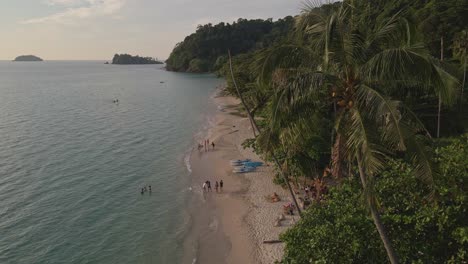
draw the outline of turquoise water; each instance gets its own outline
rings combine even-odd
[[[188,222],[186,207],[189,190],[189,173],[184,163],[184,157],[192,146],[194,133],[201,130],[207,114],[213,108],[208,99],[222,81],[209,75],[180,74],[167,72],[156,66],[123,66],[105,65],[101,62],[65,62],[17,63],[0,61],[0,263],[178,263],[183,253],[182,243]],[[145,185],[152,185],[153,193],[141,195],[140,188]],[[119,104],[113,103],[113,99],[119,99]]]

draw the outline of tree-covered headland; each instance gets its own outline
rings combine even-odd
[[[265,48],[277,42],[286,35],[293,25],[293,17],[287,17],[274,22],[270,19],[264,20],[260,19],[252,20],[240,19],[232,24],[228,23],[220,23],[216,25],[209,24],[205,25],[199,25],[196,32],[186,37],[183,42],[177,44],[167,60],[167,69],[171,71],[192,72],[212,72],[217,70],[227,62],[227,50],[229,49],[234,54],[242,54],[257,49]]]
[[[17,57],[12,61],[20,62],[22,61],[35,62],[42,61],[44,60],[39,57],[32,55],[22,55]]]
[[[115,54],[112,61],[112,64],[163,64],[163,62],[159,61],[154,58],[150,57],[146,57],[134,56],[127,54]]]
[[[468,5],[466,1],[407,0],[385,1],[346,0],[326,5],[307,5],[298,16],[283,19],[284,25],[270,42],[262,39],[274,31],[249,37],[249,26],[239,31],[239,25],[220,26],[222,35],[212,25],[202,26],[193,34],[177,45],[168,61],[168,69],[180,71],[216,71],[227,80],[227,92],[242,98],[248,115],[258,129],[254,138],[247,140],[245,144],[277,164],[278,175],[284,174],[300,196],[302,187],[310,184],[314,190],[311,205],[306,209],[297,225],[285,232],[280,239],[287,244],[281,263],[468,263],[468,190],[466,183],[468,176],[468,153],[466,75],[468,33]],[[229,38],[243,33],[243,46]],[[232,55],[232,68],[229,62],[228,49]],[[276,182],[285,183],[284,179],[277,177]]]

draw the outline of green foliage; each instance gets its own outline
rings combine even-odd
[[[302,220],[292,228],[282,235],[281,239],[286,242],[285,254],[282,263],[293,264],[320,263],[385,263],[386,259],[385,252],[382,247],[376,230],[373,225],[372,220],[367,217],[368,213],[363,203],[360,192],[356,192],[360,187],[354,182],[348,182],[340,188],[331,189],[326,202],[312,205],[305,213]]]
[[[163,62],[161,62],[155,59],[150,57],[146,57],[134,56],[127,54],[115,54],[113,60],[112,59],[112,64],[163,64]]]
[[[187,71],[191,72],[198,73],[206,72],[209,66],[209,64],[208,62],[201,59],[195,58],[196,59],[192,59],[189,63],[189,66],[187,70]]]
[[[227,60],[227,51],[230,50],[233,55],[235,55],[267,47],[285,37],[291,29],[293,24],[293,17],[287,17],[274,22],[270,19],[265,20],[259,19],[252,20],[240,19],[231,24],[227,23],[220,23],[216,25],[209,24],[205,25],[199,25],[196,32],[185,38],[183,42],[177,44],[167,60],[167,69],[171,71],[194,71],[211,72],[220,69]],[[191,64],[196,63],[196,65]]]
[[[258,149],[258,145],[256,144],[256,140],[252,138],[248,138],[250,139],[246,139],[242,144],[243,149],[250,148],[257,154],[261,154],[260,150]]]
[[[452,57],[450,49],[450,45],[454,35],[464,29],[468,23],[468,11],[466,1],[462,0],[419,0],[415,1],[409,0],[397,0],[393,1],[383,0],[366,1],[360,0],[353,1],[356,8],[357,21],[360,25],[362,31],[367,29],[370,21],[375,21],[375,23],[379,23],[389,17],[395,15],[398,11],[413,24],[418,25],[418,31],[422,34],[419,37],[423,38],[431,53],[435,57],[440,57],[440,38],[444,37],[446,44],[444,48],[444,53],[446,57]]]
[[[468,175],[468,134],[451,140],[447,146],[437,148],[435,152],[439,170],[439,175],[435,177],[433,186],[428,186],[415,176],[411,166],[401,161],[393,160],[388,166],[375,180],[375,188],[383,221],[398,255],[402,263],[466,263],[468,256],[468,224],[465,219],[468,212],[468,193],[465,185]],[[351,178],[339,187],[332,188],[324,203],[314,205],[308,209],[303,219],[294,227],[281,236],[286,243],[286,251],[282,263],[386,263],[385,253],[363,201],[361,188],[355,178]]]

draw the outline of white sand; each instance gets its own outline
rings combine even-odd
[[[297,216],[291,217],[287,216],[280,227],[274,227],[275,220],[282,212],[282,205],[290,201],[288,191],[273,183],[273,172],[271,166],[262,166],[256,172],[241,174],[232,173],[232,168],[228,161],[232,159],[249,158],[256,161],[262,161],[251,149],[244,149],[241,145],[244,140],[253,137],[249,119],[230,114],[232,107],[239,104],[238,100],[232,97],[218,97],[214,99],[222,110],[216,116],[215,126],[210,130],[211,140],[217,143],[216,151],[210,152],[203,159],[211,160],[214,167],[212,168],[225,183],[225,189],[222,194],[216,194],[215,198],[216,208],[221,214],[222,229],[230,243],[231,247],[227,256],[226,263],[260,263],[271,264],[281,259],[284,247],[283,243],[271,244],[263,244],[263,240],[279,240],[279,234],[283,232],[298,219]],[[265,197],[274,193],[278,194],[282,201],[277,203],[268,202]]]

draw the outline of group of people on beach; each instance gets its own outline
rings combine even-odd
[[[205,139],[207,140],[204,140],[203,144],[201,143],[198,144],[198,150],[201,151],[204,147],[205,152],[209,150],[210,148],[210,143],[209,139]],[[213,142],[211,142],[212,149],[214,150],[215,146],[215,143]]]
[[[151,193],[152,191],[151,185],[148,185],[148,189],[147,186],[142,187],[141,189],[141,193],[142,195],[146,192],[147,192]]]
[[[320,201],[323,199],[324,195],[328,193],[328,189],[327,186],[323,180],[319,179],[315,179],[311,184],[305,186],[304,189],[304,197],[307,199],[312,199],[316,201]]]
[[[212,190],[211,186],[211,182],[208,180],[204,182],[202,186],[204,192],[211,192]],[[224,183],[223,184],[223,180],[218,181],[220,182],[216,181],[215,184],[215,188],[216,192],[222,192]]]

